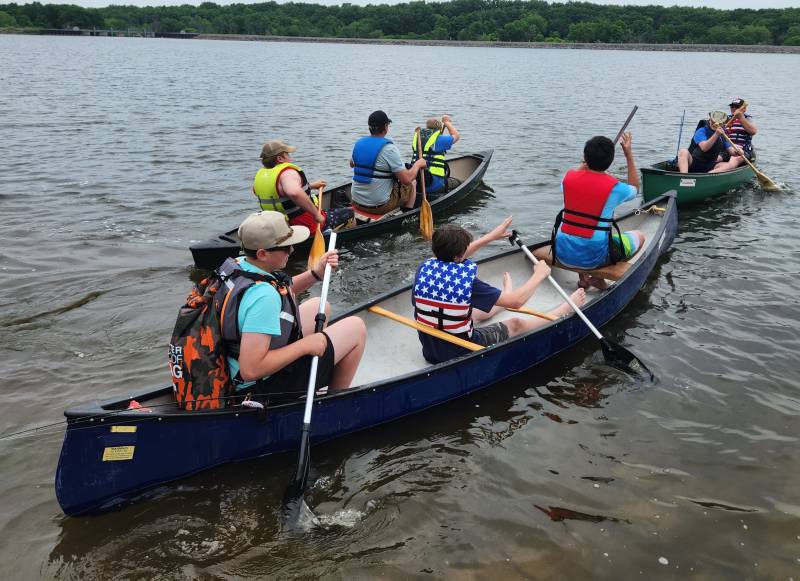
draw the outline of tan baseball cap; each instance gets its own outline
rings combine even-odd
[[[286,144],[281,140],[272,140],[267,142],[262,146],[261,157],[264,158],[269,158],[274,157],[282,153],[289,152],[287,153],[295,152],[297,148]]]
[[[272,211],[261,211],[250,215],[241,223],[238,232],[242,248],[254,251],[260,249],[268,250],[273,248],[290,246],[304,241],[309,238],[310,232],[306,226],[289,226],[283,213]]]

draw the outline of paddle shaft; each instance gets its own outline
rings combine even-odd
[[[762,176],[767,180],[772,181],[765,175],[758,170],[748,159],[744,153],[738,145],[734,144],[725,132],[723,130],[722,135],[729,144],[740,154],[743,159],[758,176]]]
[[[505,310],[518,313],[526,314],[542,318],[550,321],[554,321],[558,319],[558,317],[544,313],[525,307],[516,308],[506,307]]]
[[[634,107],[613,141],[614,144],[616,145],[623,134],[625,130],[634,116],[638,109],[638,105],[635,105]]]
[[[686,110],[684,108],[683,113],[681,120],[678,139],[677,143],[676,152],[676,161],[677,159],[679,154],[680,146],[682,138],[682,133],[684,125],[685,115]]]
[[[402,316],[378,306],[372,306],[367,309],[374,314],[380,315],[412,328],[424,333],[459,346],[475,352],[485,347],[465,340],[443,331],[424,325],[413,320]]]
[[[425,170],[424,168],[419,171],[419,178],[421,182],[421,190],[423,195],[422,204],[423,205],[427,203],[425,177]],[[420,129],[418,126],[416,130],[417,144],[417,149],[418,159],[423,159],[423,148],[421,142],[421,134]]]
[[[316,378],[319,360],[319,356],[314,356],[311,361],[303,420],[300,437],[300,444],[297,469],[293,483],[297,493],[301,493],[305,489],[310,457],[310,443],[311,421],[314,397],[316,389]],[[323,330],[326,318],[325,311],[331,271],[331,265],[326,263],[322,284],[318,313],[315,318],[315,334]],[[330,236],[328,251],[335,249],[337,232],[332,232]]]
[[[565,300],[573,310],[583,321],[598,339],[603,340],[604,337],[585,315],[581,310],[571,299],[559,284],[553,279],[551,275],[548,275],[547,279]],[[517,244],[534,264],[538,264],[539,261],[524,244],[515,233],[512,236],[512,241]]]

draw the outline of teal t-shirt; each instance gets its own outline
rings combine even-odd
[[[242,297],[237,318],[239,333],[261,333],[279,337],[281,333],[280,326],[281,300],[280,294],[270,283],[257,283],[248,288]],[[251,264],[244,257],[237,260],[241,268],[248,272],[265,275],[270,274]],[[228,357],[229,370],[233,379],[239,372],[240,366],[236,359]],[[253,385],[254,381],[236,385],[237,389],[243,389]]]

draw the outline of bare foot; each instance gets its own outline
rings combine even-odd
[[[571,294],[570,298],[576,306],[581,307],[586,303],[586,293],[584,289],[580,288]],[[558,317],[563,317],[572,313],[572,308],[566,301],[548,314]]]
[[[596,288],[600,290],[606,290],[609,286],[607,282],[603,278],[599,277],[592,276],[585,273],[579,273],[579,280],[578,287],[581,289],[587,289],[591,287]]]

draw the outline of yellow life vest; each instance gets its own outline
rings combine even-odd
[[[288,196],[280,197],[278,190],[278,181],[282,172],[288,169],[294,169],[300,174],[303,190],[316,204],[316,196],[312,195],[308,186],[308,181],[302,169],[298,166],[287,161],[270,168],[261,168],[255,176],[253,184],[253,192],[258,199],[261,209],[281,212],[288,216],[294,215],[303,211]]]
[[[441,130],[434,130],[425,140],[423,147],[423,157],[427,162],[426,172],[444,179],[446,176],[446,169],[444,152],[437,152],[434,148],[437,139],[441,134]],[[412,162],[418,160],[417,149],[417,135],[415,132],[412,142]],[[423,139],[429,130],[422,130],[420,134],[422,135]]]

